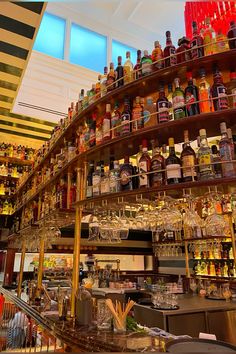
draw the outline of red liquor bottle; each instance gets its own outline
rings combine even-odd
[[[166,33],[166,46],[164,50],[164,58],[166,58],[165,61],[165,67],[176,65],[176,51],[175,47],[172,43],[171,37],[171,33],[172,32],[168,31]]]
[[[190,43],[191,53],[191,57],[192,59],[199,58],[203,56],[204,56],[204,48],[202,47],[203,45],[203,38],[199,33],[197,24],[194,20],[192,23],[193,37]]]

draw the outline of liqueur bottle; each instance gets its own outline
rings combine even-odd
[[[216,37],[216,52],[221,53],[219,52],[223,52],[229,50],[229,46],[227,38],[222,32],[222,29],[218,29],[218,31]]]
[[[103,141],[107,141],[110,140],[111,136],[111,106],[110,104],[106,104],[106,112],[103,119]]]
[[[164,123],[169,121],[169,111],[170,103],[166,97],[165,94],[164,85],[162,82],[159,89],[159,97],[157,100],[156,105],[158,121],[160,123]]]
[[[94,198],[94,196],[98,196],[100,195],[101,185],[101,164],[98,162],[95,170],[92,175],[92,192]]]
[[[190,49],[189,43],[190,45],[190,41],[188,38],[184,37],[183,37],[178,40],[178,46],[179,46],[176,50],[176,52],[177,64],[185,62],[191,59],[189,48]]]
[[[147,175],[146,172],[150,172],[151,166],[151,159],[148,152],[148,147],[147,140],[143,140],[142,143],[142,154],[139,160],[139,164],[138,164],[140,176],[139,177],[139,186],[142,187],[149,187],[150,185],[150,181],[149,183],[150,177],[150,175]]]
[[[222,166],[219,152],[216,145],[212,145],[211,147],[212,153],[212,158],[214,165],[215,178],[222,178]]]
[[[232,156],[232,147],[230,139],[228,137],[226,124],[227,123],[223,122],[220,124],[221,138],[219,145],[220,156],[222,163],[222,171],[223,177],[234,177],[235,175],[235,170],[234,165],[232,161],[233,157]]]
[[[111,129],[112,127],[111,135],[111,139],[116,138],[120,136],[121,126],[121,112],[119,110],[119,105],[118,101],[116,101],[114,107],[114,109],[111,114]]]
[[[142,77],[142,73],[141,70],[138,69],[141,69],[141,50],[137,50],[137,61],[135,66],[134,67],[134,79],[140,79],[138,78]]]
[[[152,153],[151,166],[150,183],[151,187],[158,187],[164,184],[165,184],[165,160],[161,153],[161,149],[162,148],[158,147],[158,143],[154,140],[151,141],[152,145]]]
[[[159,41],[155,41],[154,44],[154,48],[152,52],[151,58],[153,63],[156,62],[158,63],[153,64],[153,68],[158,70],[164,67],[163,57],[163,53]]]
[[[203,38],[199,33],[198,29],[197,22],[193,21],[192,24],[193,37],[191,41],[190,42],[191,55],[191,59],[194,59],[199,58],[204,56],[204,48],[202,47],[203,45]]]
[[[174,117],[175,120],[178,119],[184,118],[186,116],[185,109],[185,102],[184,93],[180,86],[180,80],[181,79],[177,78],[174,80],[175,86],[175,90],[172,97],[172,101]]]
[[[120,56],[118,56],[118,65],[116,69],[116,80],[118,80],[117,83],[117,87],[119,87],[123,86],[124,82],[123,75],[124,77],[124,70],[122,64],[122,57]]]
[[[116,74],[114,68],[114,63],[110,63],[110,70],[107,76],[106,87],[107,85],[107,91],[110,91],[114,89],[115,88],[115,84],[114,83],[116,79]]]
[[[169,120],[170,120],[174,119],[173,114],[173,100],[172,102],[173,96],[173,90],[172,83],[169,83],[168,86],[168,92],[167,99],[169,102]]]
[[[189,116],[200,114],[199,103],[195,103],[199,101],[199,95],[197,85],[196,87],[193,83],[193,79],[192,74],[191,72],[187,72],[187,75],[188,85],[185,90],[186,111],[188,117]]]
[[[236,72],[235,70],[231,70],[230,73],[230,81],[227,85],[227,90],[229,93],[230,94],[234,95],[229,98],[230,102],[230,107],[232,108],[236,108]]]
[[[102,143],[103,139],[103,118],[102,116],[98,116],[96,122],[96,145],[100,145]]]
[[[98,80],[95,85],[95,89],[96,99],[100,98],[101,96],[101,76],[99,73],[98,78]]]
[[[169,138],[168,142],[169,144],[169,155],[166,160],[166,170],[167,184],[172,184],[181,183],[182,180],[181,175],[181,160],[176,156],[175,151],[174,139],[173,138]]]
[[[120,190],[122,191],[127,190],[131,190],[133,189],[132,178],[131,176],[134,175],[134,170],[132,164],[130,164],[128,155],[124,159],[124,164],[121,165],[120,170]]]
[[[168,31],[166,33],[166,46],[164,50],[165,65],[165,67],[167,67],[171,66],[176,65],[176,51],[175,47],[172,43],[171,37],[171,33],[172,32]]]
[[[108,68],[106,65],[104,68],[104,73],[105,74],[101,75],[101,83],[100,87],[101,91],[101,97],[103,97],[107,92],[107,80],[108,72]]]
[[[131,61],[130,57],[130,53],[128,50],[126,53],[126,60],[123,67],[124,75],[124,84],[125,84],[129,83],[133,81],[133,63]]]
[[[206,73],[204,68],[201,68],[200,71],[199,93],[199,98],[200,102],[199,104],[201,113],[208,113],[213,111],[213,105],[212,101],[210,85],[206,79]]]
[[[93,196],[93,182],[94,166],[94,161],[90,161],[89,164],[89,169],[87,177],[87,184],[86,193],[86,197],[89,198]]]
[[[214,110],[216,111],[221,110],[227,109],[228,107],[227,89],[226,88],[223,82],[222,74],[221,73],[216,65],[215,65],[213,69],[213,78],[214,82],[211,89],[211,95],[213,99]]]
[[[102,194],[106,194],[110,193],[110,182],[109,171],[109,167],[107,166],[104,167],[104,172],[101,177],[101,188],[100,190],[102,196]]]
[[[214,168],[212,164],[213,160],[213,159],[210,147],[209,148],[205,129],[200,129],[199,133],[200,137],[200,147],[198,150],[198,156],[199,172],[199,176],[200,180],[205,180],[212,179],[215,177],[214,172]]]
[[[229,43],[229,48],[231,49],[235,49],[236,47],[236,25],[235,21],[231,21],[230,24],[230,28],[227,34],[228,39]]]
[[[145,76],[151,74],[153,69],[152,68],[152,60],[150,56],[149,55],[147,50],[144,50],[144,54],[141,60],[141,68],[142,76]]]
[[[123,111],[121,115],[121,136],[128,134],[131,132],[131,110],[130,99],[129,97],[125,97],[124,102],[124,107]]]
[[[182,170],[183,176],[183,180],[184,182],[188,182],[197,180],[197,176],[196,169],[195,164],[196,166],[196,155],[190,144],[188,130],[184,130],[184,146],[181,155]]]
[[[135,100],[135,103],[132,112],[132,131],[136,131],[144,127],[143,122],[143,109],[140,103],[140,98],[138,95]]]
[[[206,28],[204,29],[203,34],[204,53],[205,56],[214,54],[215,52],[216,54],[216,45],[215,43],[216,39],[216,35],[214,30],[211,25],[211,20],[208,16],[205,21]]]
[[[115,160],[114,162],[114,158],[111,158],[110,161],[110,193],[114,193],[119,191],[120,189],[120,179],[119,181],[120,175],[120,170],[119,161]]]

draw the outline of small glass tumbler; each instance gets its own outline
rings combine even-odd
[[[113,325],[114,323],[114,331],[115,333],[119,333],[121,334],[126,332],[126,316],[125,318],[121,320],[121,318],[119,322],[114,318]]]
[[[97,302],[97,328],[100,330],[107,330],[111,329],[111,322],[112,316],[110,311],[106,304],[105,300],[101,299],[98,299]]]

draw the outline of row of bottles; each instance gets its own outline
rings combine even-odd
[[[17,185],[15,181],[6,180],[2,181],[0,179],[0,196],[12,196],[16,191],[16,185]]]
[[[14,212],[15,211],[15,207],[14,203],[10,200],[5,199],[7,200],[3,201],[0,200],[0,215],[12,215]]]
[[[148,151],[148,142],[143,139],[142,148],[136,156],[137,163],[135,167],[129,162],[129,158],[125,157],[124,163],[120,166],[118,161],[111,160],[110,167],[104,165],[103,161],[97,164],[95,170],[94,165],[94,161],[90,161],[90,167],[87,180],[87,197],[96,196],[102,194],[135,189],[141,187],[157,187],[166,184],[173,184],[201,180],[207,180],[222,177],[236,177],[236,167],[233,161],[235,158],[235,146],[232,139],[231,129],[227,129],[226,125],[223,121],[220,125],[221,135],[221,139],[219,143],[219,152],[216,146],[211,150],[208,144],[205,128],[200,130],[200,145],[196,154],[190,143],[188,131],[184,131],[184,142],[182,151],[179,158],[175,152],[174,138],[169,138],[169,155],[164,157],[161,149],[155,140],[152,141],[152,159]]]
[[[220,277],[236,277],[236,269],[233,261],[211,261],[207,262],[203,261],[198,261],[193,267],[195,275],[211,276]]]
[[[86,118],[84,122],[79,125],[77,132],[78,137],[77,142],[77,148],[80,154],[84,152],[93,146],[101,144],[111,139],[120,137],[135,131],[152,126],[156,126],[159,123],[165,123],[172,119],[178,119],[202,113],[206,113],[226,109],[229,107],[236,108],[236,75],[235,71],[230,72],[231,81],[227,85],[229,93],[234,95],[228,99],[227,94],[227,89],[222,80],[222,76],[216,64],[214,67],[214,82],[212,86],[207,82],[205,69],[201,67],[199,85],[195,86],[191,71],[188,74],[188,84],[184,90],[181,86],[178,78],[175,79],[175,89],[173,93],[172,88],[172,84],[168,84],[168,93],[166,96],[164,84],[160,85],[159,96],[155,103],[152,96],[144,97],[137,96],[133,103],[130,97],[126,96],[122,106],[120,102],[116,101],[112,109],[111,104],[106,104],[106,112],[102,115],[96,110],[92,113],[91,117]],[[123,111],[120,107],[123,106]]]
[[[2,142],[4,143],[0,144],[0,156],[12,158],[17,158],[21,160],[25,160],[32,161],[34,160],[34,155],[35,151],[34,149],[19,145],[6,143]]]
[[[196,242],[195,241],[192,245],[190,242],[189,249],[190,255],[193,259],[214,260],[224,259],[223,260],[233,259],[233,252],[232,248],[231,243],[225,242],[224,241],[212,242],[201,241],[200,243]]]
[[[4,163],[0,164],[0,176],[18,178],[22,178],[29,173],[31,169],[30,166],[25,166],[9,163]]]

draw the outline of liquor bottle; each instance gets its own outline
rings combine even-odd
[[[184,182],[188,182],[197,180],[197,176],[196,169],[195,164],[196,166],[196,155],[190,144],[188,130],[184,130],[184,146],[181,155],[182,170],[183,176],[183,180]]]
[[[139,160],[138,166],[140,175],[139,178],[139,186],[142,187],[149,187],[150,185],[150,175],[145,174],[148,172],[150,172],[151,166],[151,159],[148,152],[148,145],[147,140],[143,140],[142,143],[142,154]]]
[[[101,97],[103,97],[107,92],[107,82],[108,68],[106,65],[104,68],[104,73],[105,74],[101,75],[101,86],[100,84],[101,92]]]
[[[115,162],[113,158],[111,158],[110,161],[110,193],[114,193],[119,191],[120,189],[120,180],[119,182],[120,174],[120,170],[119,161],[115,160]]]
[[[156,107],[151,96],[148,96],[145,101],[143,109],[143,113],[144,127],[147,127],[154,126],[157,124],[157,120]]]
[[[215,178],[222,178],[222,169],[220,155],[216,145],[212,145],[211,147],[212,153],[212,158],[214,165]]]
[[[169,120],[170,120],[174,119],[173,114],[173,100],[172,102],[173,96],[173,90],[172,83],[169,83],[168,86],[168,92],[167,99],[169,102]]]
[[[164,66],[163,57],[163,53],[159,41],[155,41],[154,44],[154,48],[152,52],[151,58],[153,63],[155,62],[157,63],[153,64],[153,68],[158,70],[163,68]]]
[[[134,78],[135,80],[140,78],[141,76],[142,78],[142,73],[140,69],[141,69],[141,50],[137,50],[137,61],[135,66],[134,67]]]
[[[151,141],[152,145],[152,153],[151,166],[150,183],[151,187],[158,187],[164,184],[165,184],[165,160],[161,153],[161,149],[158,145],[158,144],[159,143],[154,140]]]
[[[234,177],[235,175],[235,170],[234,165],[232,161],[232,151],[231,142],[228,137],[226,124],[227,123],[223,122],[220,124],[221,138],[219,145],[220,156],[222,163],[222,173],[223,177]]]
[[[135,103],[132,112],[132,131],[136,131],[143,128],[144,127],[143,122],[143,109],[140,103],[140,98],[138,95],[135,99]]]
[[[214,173],[214,169],[212,164],[213,160],[210,147],[209,148],[205,129],[200,129],[199,133],[200,137],[200,147],[198,150],[198,156],[199,172],[199,176],[200,180],[205,180],[212,179],[215,177]]]
[[[128,155],[127,157],[126,155],[124,159],[124,164],[121,165],[120,170],[120,187],[121,191],[128,190],[132,190],[133,188],[132,181],[132,177],[130,176],[134,175],[134,172],[132,164],[130,164]]]
[[[230,73],[230,81],[231,82],[227,83],[227,89],[228,93],[234,95],[229,98],[230,102],[230,107],[232,108],[236,108],[236,72],[235,70],[231,70]]]
[[[101,167],[100,163],[97,163],[96,168],[92,175],[92,192],[94,198],[94,196],[98,196],[100,195],[101,185]]]
[[[162,83],[160,84],[159,93],[159,97],[156,102],[157,115],[159,124],[160,123],[164,123],[169,121],[169,110],[170,104],[168,100],[165,95],[164,84]]]
[[[102,176],[101,177],[101,182],[100,187],[101,185],[100,190],[102,196],[102,194],[106,194],[110,193],[110,182],[109,171],[109,167],[107,166],[104,167],[104,172]]]
[[[121,136],[128,134],[131,132],[131,110],[130,99],[129,97],[125,97],[124,102],[124,107],[123,111],[121,115]]]
[[[101,76],[99,73],[98,78],[98,80],[95,85],[95,89],[96,99],[99,99],[101,96]]]
[[[189,116],[200,114],[199,103],[195,103],[199,101],[199,95],[197,86],[194,85],[193,82],[192,72],[187,72],[187,75],[188,85],[185,90],[186,111],[188,117]]]
[[[182,180],[181,175],[181,160],[176,156],[175,151],[174,139],[173,138],[169,138],[168,142],[169,144],[169,155],[166,160],[166,168],[167,184],[172,184],[181,183]]]
[[[103,139],[103,118],[102,116],[98,116],[96,122],[96,145],[98,145],[102,143]]]
[[[203,38],[199,33],[198,29],[197,22],[193,21],[192,24],[193,37],[191,41],[190,42],[191,55],[191,59],[194,59],[199,58],[204,56],[204,48],[202,47],[203,45]]]
[[[170,31],[166,31],[166,46],[164,49],[164,53],[165,63],[165,67],[173,66],[176,65],[176,51],[175,47],[172,43],[171,37],[171,33]]]
[[[219,52],[223,52],[229,50],[229,46],[227,38],[222,32],[222,30],[223,29],[219,28],[216,36],[216,52],[221,53]]]
[[[230,28],[227,34],[228,39],[229,43],[229,48],[231,49],[235,49],[236,47],[236,25],[235,21],[231,21],[230,24]]]
[[[216,111],[221,110],[227,109],[228,107],[227,89],[226,88],[223,82],[222,75],[217,66],[218,65],[214,65],[213,70],[213,76],[214,82],[211,89],[211,95],[213,99],[214,110]]]
[[[133,63],[131,61],[130,57],[130,53],[128,50],[126,53],[126,60],[123,67],[124,75],[124,84],[125,84],[129,83],[133,81]]]
[[[152,68],[152,60],[150,56],[149,55],[147,50],[144,50],[144,54],[141,60],[141,68],[142,76],[145,76],[151,74],[153,69]]]
[[[216,34],[214,30],[211,25],[211,20],[208,16],[205,20],[205,25],[206,27],[203,32],[203,38],[204,50],[204,54],[205,56],[215,54],[216,52],[216,47],[215,43],[216,39]]]
[[[230,142],[231,152],[232,158],[234,161],[235,157],[235,145],[233,139],[232,133],[232,129],[231,128],[227,128],[227,132],[228,138]]]
[[[203,102],[200,102],[199,104],[201,113],[206,113],[211,112],[214,110],[212,101],[210,85],[206,79],[206,72],[204,68],[200,68],[200,73],[199,71],[200,76],[199,89],[199,100]]]
[[[190,45],[190,41],[188,38],[184,37],[183,37],[178,40],[178,46],[179,46],[176,50],[176,52],[177,64],[185,62],[191,59],[190,52],[190,48],[189,43]]]
[[[111,91],[115,88],[115,84],[114,83],[116,79],[116,74],[114,68],[114,63],[110,63],[110,68],[109,72],[107,76],[106,87],[107,87],[107,91]]]
[[[96,126],[97,112],[95,109],[92,113],[91,120],[90,118],[88,126],[89,128],[89,146],[90,148],[96,145]]]
[[[121,112],[119,110],[119,103],[120,102],[116,101],[114,107],[114,109],[111,114],[111,127],[112,129],[111,134],[111,139],[119,137],[121,132]]]
[[[87,184],[86,193],[86,197],[89,198],[93,196],[93,182],[94,166],[94,161],[90,161],[89,164],[89,169],[87,177]]]
[[[106,112],[103,119],[103,141],[107,141],[110,140],[111,136],[111,106],[110,104],[106,104]]]
[[[185,109],[185,102],[184,93],[180,86],[180,80],[181,79],[177,78],[174,80],[175,86],[175,91],[173,92],[172,101],[173,111],[175,120],[178,119],[184,118],[186,116]]]
[[[120,56],[118,56],[118,65],[116,69],[116,80],[118,80],[117,83],[117,87],[120,87],[124,85],[124,80],[123,78],[124,74],[124,70],[122,64],[122,57]]]

